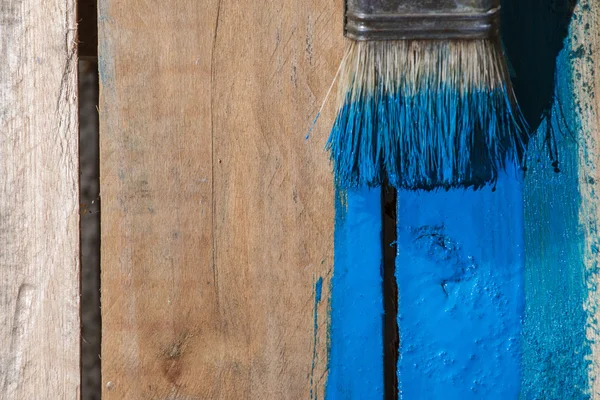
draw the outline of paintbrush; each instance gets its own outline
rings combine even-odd
[[[338,94],[338,113],[327,144],[333,165],[336,182],[342,187],[373,186],[388,182],[396,188],[423,189],[462,187],[477,187],[494,182],[507,162],[522,162],[527,136],[527,126],[515,99],[499,35],[500,0],[346,0],[344,31],[348,41],[339,73]]]

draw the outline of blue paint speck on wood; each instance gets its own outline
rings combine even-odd
[[[495,192],[490,186],[477,190],[458,190],[426,192],[398,191],[397,257],[396,272],[399,295],[400,356],[397,369],[402,399],[461,399],[517,399],[521,378],[521,338],[524,297],[523,275],[524,257],[522,179],[515,168],[500,174]]]
[[[315,305],[319,305],[317,304],[321,301],[322,295],[322,290],[323,278],[321,277],[319,277],[315,285]]]
[[[329,366],[329,373],[326,390],[326,400],[383,400],[383,314],[381,190],[364,188],[337,192],[336,207],[336,221],[334,243],[334,267],[331,294],[331,320]]]
[[[322,299],[322,292],[323,278],[319,277],[315,284],[315,298],[313,310],[313,349],[311,370],[310,377],[310,392],[309,392],[311,400],[318,400],[318,395],[315,389],[315,385],[316,383],[314,374],[318,356],[317,351],[317,345],[318,339],[317,335],[319,330],[319,323],[318,325],[319,317],[319,306]]]

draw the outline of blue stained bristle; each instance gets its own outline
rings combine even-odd
[[[349,92],[337,116],[327,144],[332,161],[337,184],[343,187],[376,186],[386,182],[398,188],[413,189],[425,189],[480,186],[494,182],[507,161],[521,162],[527,137],[527,127],[519,109],[506,86],[493,89],[480,88],[469,90],[460,90],[447,84],[433,82],[430,87],[423,87],[414,94],[404,93],[400,89],[388,91],[380,84],[370,91],[366,91],[357,96]]]

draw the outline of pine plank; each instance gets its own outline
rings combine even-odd
[[[78,399],[80,392],[79,261],[78,147],[77,51],[76,34],[76,1],[47,2],[42,0],[17,0],[0,2],[0,309],[0,399],[30,399],[43,398]]]
[[[304,139],[336,72],[343,49],[341,31],[341,5],[310,0],[273,2],[223,0],[162,2],[100,0],[99,5],[99,63],[100,73],[102,230],[103,396],[107,399],[265,399],[322,398],[326,374],[328,286],[333,260],[333,184],[324,144],[333,116],[332,104],[325,109],[311,139]]]

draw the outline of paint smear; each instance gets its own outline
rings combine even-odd
[[[364,188],[345,192],[338,190],[336,194],[336,221],[334,243],[334,267],[331,292],[331,321],[329,361],[329,373],[326,391],[326,400],[383,400],[383,311],[381,190]]]
[[[401,399],[462,399],[517,399],[521,377],[521,335],[524,304],[523,272],[524,262],[522,179],[515,166],[508,173],[500,173],[496,188],[486,187],[479,190],[458,190],[426,192],[398,191],[398,210],[396,275],[399,293],[400,358],[398,364],[399,391]]]
[[[594,62],[588,59],[591,44],[596,39],[585,35],[586,24],[593,19],[590,0],[507,0],[503,2],[504,34],[505,44],[515,70],[514,85],[517,97],[530,123],[538,130],[529,145],[524,190],[525,245],[526,251],[525,280],[526,306],[523,330],[523,373],[520,400],[589,399],[589,378],[591,349],[586,336],[586,313],[583,306],[588,298],[586,263],[585,253],[589,240],[585,232],[588,226],[589,210],[583,210],[581,189],[589,187],[586,174],[581,172],[586,163],[579,157],[590,148],[583,140],[591,135],[582,128],[583,108],[574,97],[579,88],[588,87],[590,75],[579,74],[571,68],[573,63],[583,65]],[[590,296],[598,297],[594,288]],[[549,154],[556,158],[554,166]],[[573,15],[576,3],[578,11]]]
[[[584,257],[585,235],[579,220],[582,199],[580,193],[578,168],[579,146],[576,138],[581,130],[580,118],[574,104],[570,57],[578,57],[568,47],[560,53],[557,61],[555,99],[549,118],[542,123],[535,139],[530,145],[529,169],[525,181],[525,216],[526,272],[525,276],[526,298],[526,316],[524,321],[523,376],[521,399],[589,399],[588,369],[591,362],[587,359],[591,352],[590,345],[586,337],[586,313],[583,306],[587,298],[586,271]],[[555,172],[544,150],[544,132],[550,129],[555,133],[557,150],[560,157],[560,172]]]
[[[318,344],[318,336],[319,324],[318,326],[319,316],[318,312],[319,310],[319,306],[322,298],[322,294],[323,278],[319,277],[315,284],[315,289],[314,296],[315,298],[313,310],[313,349],[311,369],[310,378],[310,400],[318,400],[318,396],[317,389],[316,385],[318,384],[315,379],[315,370],[318,359],[318,354],[317,350]]]

